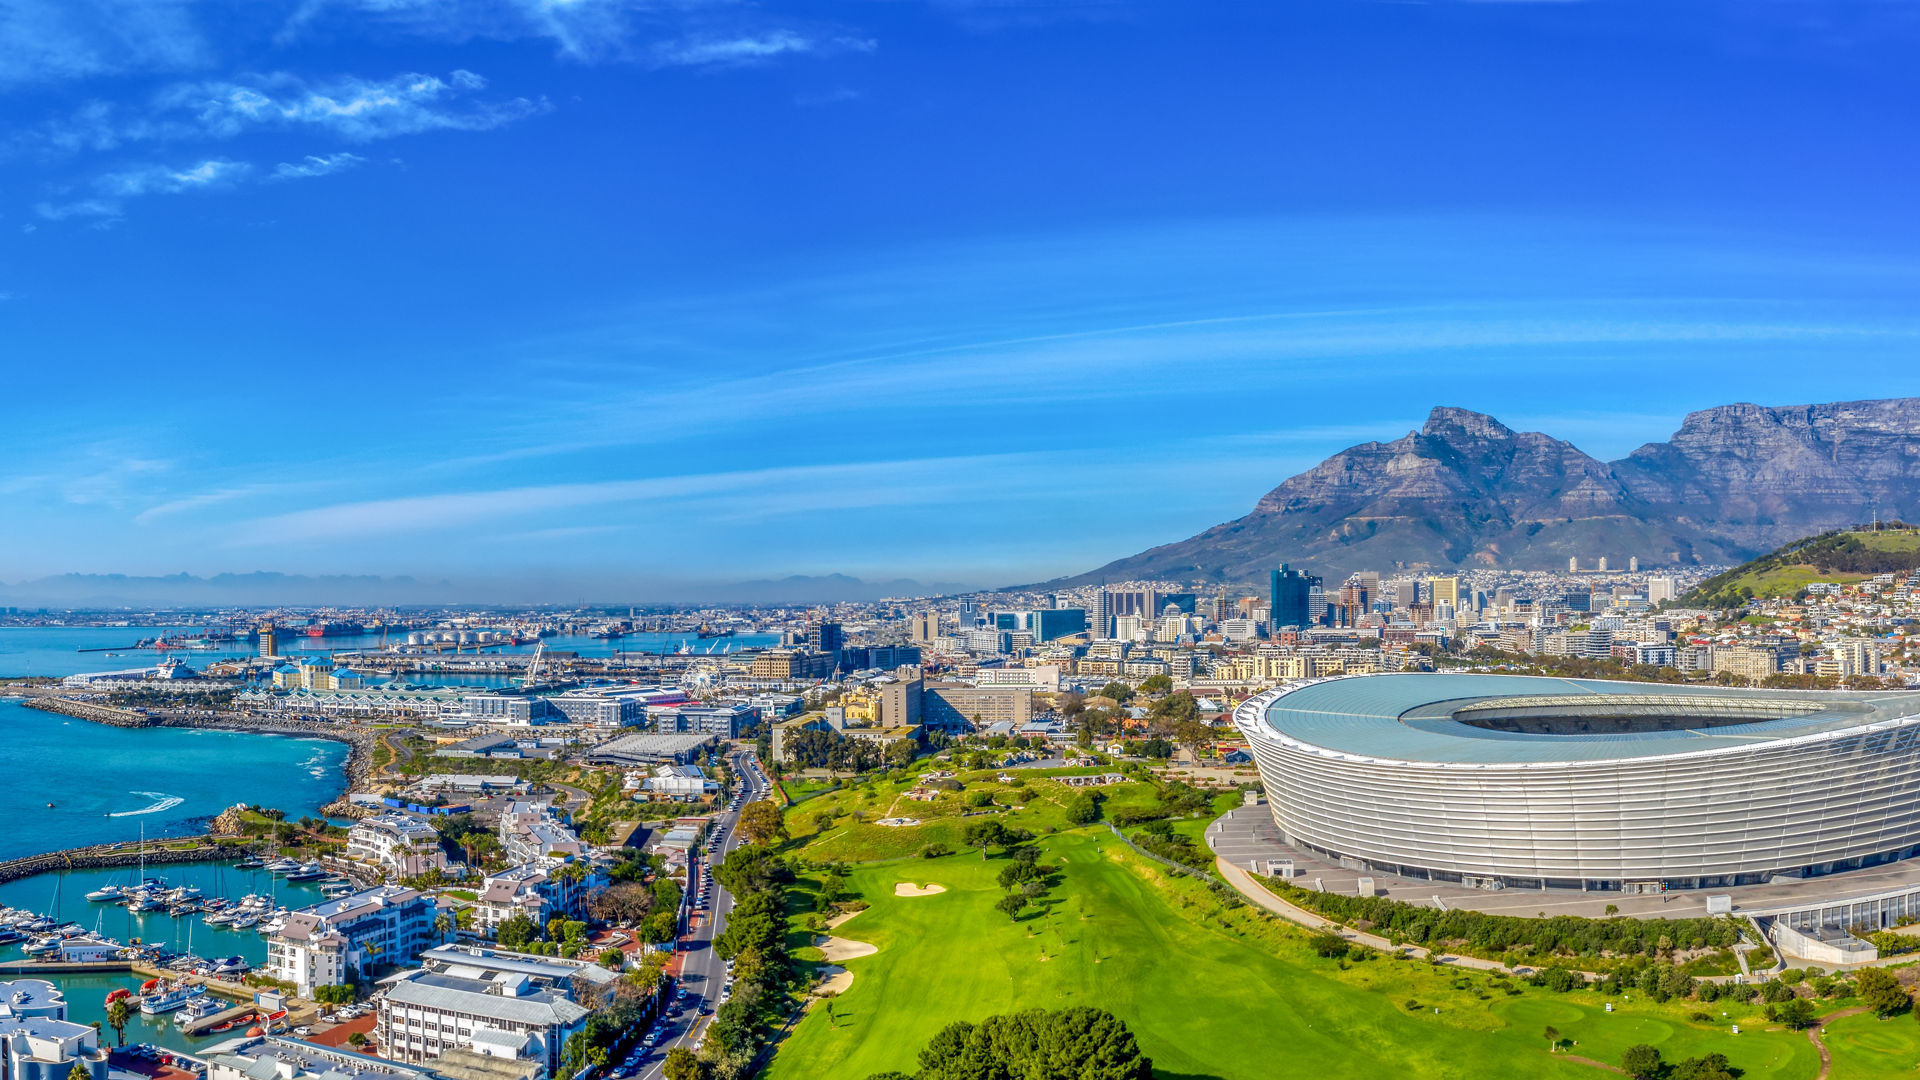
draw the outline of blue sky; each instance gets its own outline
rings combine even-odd
[[[1347,444],[1405,433],[1436,403],[1473,407],[1611,458],[1669,434],[1688,410],[1736,400],[1787,403],[1920,394],[1914,53],[1920,29],[1903,5],[1474,3],[638,2],[634,0],[0,0],[0,350],[7,387],[0,581],[71,571],[429,574],[583,595],[802,572],[997,584],[1077,571],[1240,514],[1277,482]]]

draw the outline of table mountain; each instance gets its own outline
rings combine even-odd
[[[1920,398],[1780,407],[1734,404],[1691,413],[1669,442],[1647,444],[1620,461],[1603,462],[1548,434],[1513,431],[1490,416],[1455,407],[1435,407],[1422,428],[1391,442],[1356,445],[1283,482],[1241,518],[1054,584],[1143,579],[1263,580],[1268,569],[1284,560],[1336,580],[1356,569],[1564,568],[1572,555],[1589,566],[1602,554],[1621,567],[1633,555],[1645,565],[1739,562],[1799,537],[1879,516],[1920,521]]]

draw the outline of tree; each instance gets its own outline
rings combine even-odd
[[[1657,1048],[1647,1044],[1636,1044],[1627,1048],[1622,1057],[1622,1070],[1637,1080],[1654,1080],[1661,1072],[1661,1056]]]
[[[77,1059],[67,1075],[67,1080],[92,1080],[90,1073],[81,1061]]]
[[[1172,690],[1173,684],[1171,677],[1165,674],[1156,674],[1144,679],[1138,688],[1138,692],[1150,694],[1166,693]]]
[[[356,1031],[349,1034],[347,1040],[349,1044],[356,1047],[360,1047],[365,1045],[367,1041],[366,1034]]]
[[[1024,895],[1017,893],[1010,893],[1001,897],[995,904],[995,908],[1009,917],[1011,921],[1017,921],[1019,915],[1027,905],[1027,899]]]
[[[1549,1025],[1544,1028],[1544,1036],[1549,1043],[1549,1052],[1552,1053],[1557,1049],[1560,1038],[1560,1032],[1554,1027]]]
[[[1065,814],[1068,821],[1076,825],[1086,825],[1098,820],[1100,816],[1100,805],[1096,793],[1083,791],[1074,795],[1065,805]]]
[[[131,1009],[125,996],[112,1002],[106,1009],[106,1022],[115,1030],[117,1045],[125,1047],[124,1030],[131,1017]]]
[[[1310,936],[1309,946],[1317,955],[1327,959],[1346,955],[1349,949],[1349,944],[1345,938],[1331,929],[1324,929]]]
[[[693,1052],[683,1047],[676,1047],[669,1051],[663,1065],[663,1074],[666,1080],[703,1080],[705,1073],[704,1065]]]
[[[1667,1080],[1736,1080],[1737,1074],[1724,1054],[1712,1053],[1702,1057],[1686,1059],[1675,1064],[1667,1074]]]
[[[522,949],[537,936],[538,928],[531,918],[523,913],[517,912],[498,924],[495,937],[501,947],[507,949]]]
[[[747,804],[740,813],[738,827],[740,833],[750,842],[756,844],[767,844],[786,837],[782,813],[779,807],[770,801],[763,800]]]
[[[1860,971],[1855,979],[1857,995],[1878,1015],[1883,1017],[1892,1015],[1909,1007],[1910,999],[1895,975],[1881,968],[1865,968]]]
[[[1813,1003],[1808,999],[1796,997],[1776,1006],[1776,1019],[1794,1029],[1804,1028],[1814,1023],[1815,1013]]]
[[[654,890],[643,884],[627,882],[595,891],[589,898],[589,909],[598,920],[614,925],[627,926],[636,924],[654,910],[657,898]]]
[[[1113,701],[1123,703],[1132,697],[1134,693],[1133,689],[1125,683],[1114,681],[1105,685],[1099,692],[1097,696],[1109,699]]]
[[[624,952],[617,948],[608,948],[601,953],[600,958],[601,964],[611,970],[618,971],[624,966],[626,958]]]
[[[1010,830],[1000,821],[990,818],[969,823],[963,832],[962,842],[971,847],[980,848],[984,861],[988,849],[992,847],[1006,847],[1013,843]]]
[[[989,1017],[977,1023],[957,1022],[936,1033],[918,1055],[922,1080],[970,1080],[988,1077],[1018,1077],[1024,1080],[1152,1080],[1152,1061],[1142,1053],[1127,1026],[1107,1011],[1091,1008],[1072,1008],[1055,1011],[1040,1010]]]

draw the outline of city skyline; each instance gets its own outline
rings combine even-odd
[[[9,342],[13,448],[0,476],[17,527],[0,534],[0,581],[64,573],[424,575],[571,591],[584,581],[734,581],[809,573],[999,586],[1076,572],[1242,514],[1265,490],[1346,445],[1416,429],[1430,405],[1463,405],[1611,459],[1670,434],[1687,411],[1738,400],[1783,404],[1913,394],[1915,244],[1900,183],[1914,146],[1899,124],[1912,27],[1877,7],[1830,8],[1817,35],[1787,12],[1674,13],[1568,5],[1302,6],[1279,13],[1178,11],[1156,5],[1005,9],[959,5],[652,11],[630,4],[420,3],[144,7],[132,34],[125,5],[22,4],[0,32],[11,134],[0,174],[0,333]]]

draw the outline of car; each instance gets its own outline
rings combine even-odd
[[[657,1034],[649,1033],[643,1040],[645,1046],[651,1048],[655,1046],[658,1040]]]
[[[304,1025],[291,1030],[294,1036],[303,1038],[312,1034],[312,1028]]]

